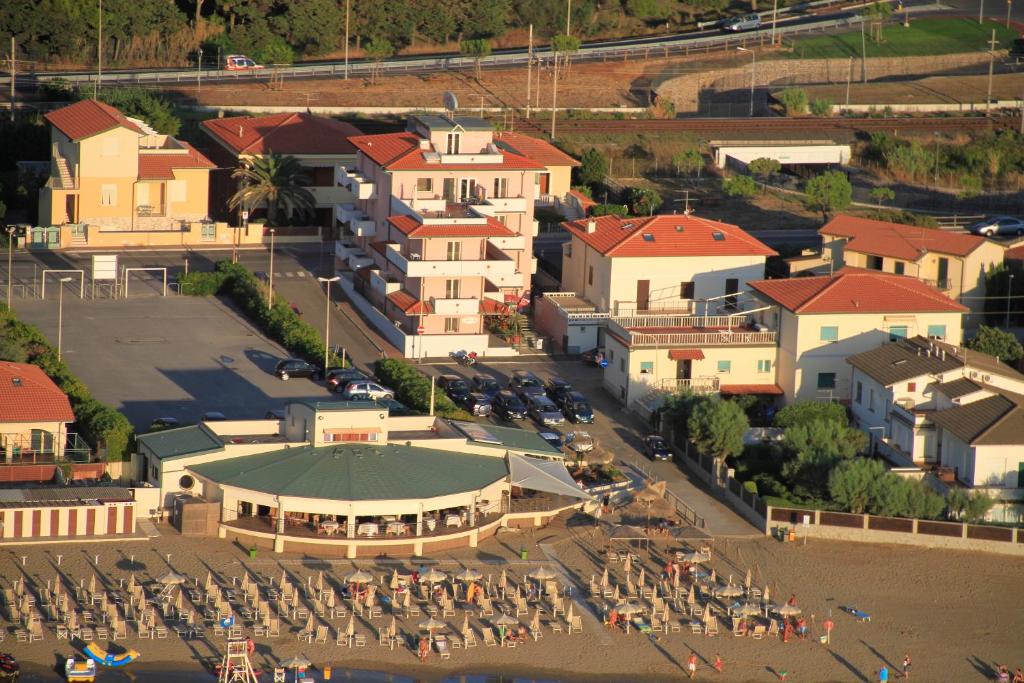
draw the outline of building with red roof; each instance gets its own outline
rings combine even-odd
[[[186,142],[158,133],[141,120],[129,117],[115,108],[95,100],[83,100],[44,115],[51,132],[50,174],[39,195],[40,228],[32,231],[30,242],[44,247],[102,247],[174,245],[227,240],[226,226],[209,225],[209,182],[214,163]]]
[[[536,263],[532,255],[532,239],[537,230],[533,208],[541,191],[540,180],[552,164],[570,168],[574,161],[547,143],[496,134],[489,122],[469,117],[418,116],[410,119],[404,132],[349,137],[356,151],[355,162],[339,171],[339,183],[355,196],[354,203],[341,209],[343,235],[336,248],[336,265],[354,305],[378,327],[379,332],[410,357],[445,356],[454,349],[496,353],[485,325],[485,316],[505,313],[527,296]],[[543,154],[544,162],[533,158],[527,151]]]
[[[913,277],[845,266],[832,276],[750,281],[752,294],[771,310],[762,312],[761,319],[779,332],[778,378],[787,400],[846,399],[850,394],[850,366],[844,362],[849,356],[870,350],[887,341],[920,335],[959,346],[962,336],[962,318],[969,310],[935,288]]]
[[[840,213],[819,230],[822,240],[823,252],[831,262],[830,267],[837,270],[845,265],[914,277],[936,288],[955,300],[963,302],[977,314],[984,313],[985,272],[1003,261],[1006,249],[999,243],[981,236],[938,229],[868,219]]]
[[[75,420],[68,398],[39,367],[31,364],[0,361],[0,454],[5,465],[22,464],[51,463],[63,459],[68,439],[68,425]]]
[[[287,112],[265,116],[243,116],[208,119],[199,125],[209,140],[208,153],[221,169],[213,174],[213,198],[220,217],[228,218],[227,199],[238,189],[237,181],[231,178],[231,172],[245,161],[274,153],[294,157],[306,170],[310,190],[316,199],[315,224],[332,229],[341,221],[342,206],[354,206],[354,196],[337,182],[338,169],[351,166],[355,163],[356,148],[350,139],[363,133],[350,123],[306,112]],[[265,207],[254,207],[250,213],[254,217],[261,215]]]

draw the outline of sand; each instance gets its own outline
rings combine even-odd
[[[621,680],[673,680],[682,676],[681,668],[692,649],[700,657],[701,677],[724,681],[771,681],[784,669],[794,681],[873,681],[883,662],[895,670],[907,652],[913,657],[916,681],[966,681],[991,679],[995,665],[1024,666],[1020,635],[1024,622],[1024,603],[1019,586],[1024,559],[982,554],[811,540],[806,546],[759,539],[717,541],[711,566],[723,581],[731,574],[738,583],[750,567],[756,585],[768,584],[774,596],[785,599],[794,592],[816,636],[830,610],[836,627],[830,649],[814,641],[757,640],[732,637],[723,623],[721,635],[711,638],[685,632],[662,635],[656,641],[640,634],[606,630],[592,615],[585,616],[583,636],[546,632],[542,639],[514,649],[483,647],[454,650],[450,661],[433,657],[421,665],[409,650],[378,647],[375,629],[390,622],[389,613],[372,623],[357,619],[357,631],[367,634],[368,646],[351,650],[334,644],[337,628],[345,628],[346,619],[332,621],[329,645],[300,644],[293,635],[302,625],[283,622],[280,639],[257,638],[257,663],[265,667],[301,651],[316,664],[407,673],[428,681],[461,672],[530,674],[550,679]],[[112,586],[129,574],[129,555],[134,553],[140,579],[152,579],[168,571],[167,552],[174,570],[203,580],[209,569],[227,585],[246,568],[264,576],[279,576],[283,567],[300,581],[322,569],[335,578],[349,571],[353,563],[264,553],[252,561],[231,540],[187,539],[161,524],[162,536],[151,543],[115,544],[70,543],[9,549],[0,552],[0,567],[5,585],[22,572],[21,555],[28,557],[24,569],[28,579],[42,585],[53,576],[56,553],[63,554],[61,569],[70,582],[89,578],[97,552],[100,576]],[[434,557],[442,571],[468,564],[496,577],[503,566],[517,576],[544,560],[558,570],[560,563],[579,585],[573,591],[591,605],[603,603],[586,595],[590,576],[601,572],[607,539],[586,520],[577,518],[528,533],[507,532],[472,549]],[[222,644],[209,630],[205,640],[181,640],[172,632],[166,640],[138,640],[129,626],[130,638],[121,644],[141,650],[144,659],[137,666],[195,670],[217,660]],[[30,645],[16,643],[10,632],[2,647],[27,663],[52,668],[56,656],[70,654],[70,647],[48,628],[44,640]],[[678,541],[662,540],[652,543],[647,575],[661,567],[665,551],[681,548]],[[850,604],[873,615],[871,623],[861,623],[838,608]],[[392,564],[362,560],[358,564],[374,573],[390,575]],[[724,673],[718,675],[709,668],[717,653],[725,662]],[[461,626],[462,610],[448,620],[453,633]],[[518,561],[520,544],[529,550],[531,563]],[[416,624],[399,619],[399,630],[413,631]],[[613,577],[622,568],[613,563]]]

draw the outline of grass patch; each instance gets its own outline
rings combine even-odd
[[[875,43],[866,37],[866,57],[898,57],[976,52],[987,48],[993,29],[1000,48],[1008,48],[1017,36],[1015,31],[993,21],[986,21],[981,24],[974,20],[963,18],[940,18],[918,19],[911,17],[910,26],[904,28],[894,14],[894,20],[887,23],[883,30],[883,43]],[[797,39],[793,45],[793,49],[786,57],[792,59],[804,59],[861,57],[861,32],[859,28],[855,31],[833,35]]]

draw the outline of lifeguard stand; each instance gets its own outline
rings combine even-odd
[[[218,677],[218,683],[258,683],[258,678],[248,657],[247,642],[243,640],[228,640],[225,656],[222,663]]]

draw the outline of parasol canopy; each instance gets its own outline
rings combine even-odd
[[[302,654],[298,654],[280,663],[280,667],[293,669],[304,668],[311,666],[311,661]]]
[[[468,567],[455,574],[455,578],[460,581],[469,582],[478,581],[482,579],[482,573],[477,570]]]
[[[361,569],[358,569],[345,576],[345,582],[351,583],[362,584],[372,582],[374,579],[373,575]]]
[[[159,583],[166,585],[178,585],[186,582],[188,578],[183,575],[177,573],[173,571],[170,571],[158,579]]]
[[[556,578],[556,573],[549,568],[544,566],[542,566],[533,570],[527,574],[531,578],[541,581],[550,580]]]

